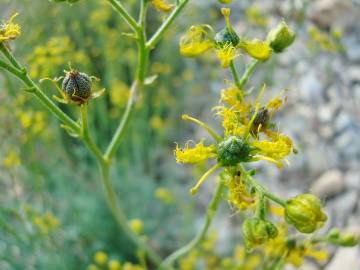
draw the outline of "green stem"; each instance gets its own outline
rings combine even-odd
[[[139,33],[137,32],[141,31],[141,28],[134,19],[128,12],[122,4],[116,0],[106,0],[113,8],[125,21],[134,31],[134,32]]]
[[[209,228],[217,209],[224,187],[224,183],[221,179],[217,185],[216,190],[210,203],[208,206],[206,214],[206,219],[204,224],[200,232],[196,235],[194,239],[186,245],[175,251],[166,258],[160,265],[160,269],[169,269],[174,263],[174,262],[187,253],[198,246],[204,239],[207,233]]]
[[[239,166],[241,173],[245,175],[245,178],[249,185],[253,186],[260,194],[260,196],[264,196],[275,202],[283,207],[285,207],[286,203],[285,201],[266,190],[266,188],[261,185],[254,180],[245,170],[242,165]]]
[[[81,129],[81,137],[84,143],[92,154],[96,157],[97,161],[101,164],[106,162],[105,158],[103,157],[102,153],[90,136],[89,132],[88,123],[88,114],[87,109],[88,105],[87,104],[83,104],[80,108],[81,114],[81,124],[82,122]]]
[[[20,70],[23,68],[18,62],[15,58],[10,52],[7,48],[3,43],[0,43],[0,50],[10,62],[14,67]]]
[[[143,242],[141,238],[132,231],[129,226],[125,215],[122,208],[118,205],[115,193],[112,186],[109,175],[110,171],[110,163],[105,163],[100,165],[101,172],[103,177],[101,178],[103,186],[105,190],[107,203],[115,219],[119,226],[122,230],[127,236],[139,249],[144,251],[152,262],[157,265],[161,264],[161,258],[150,248]]]
[[[16,63],[17,68],[10,65],[5,62],[0,60],[0,66],[15,76],[22,81],[25,86],[26,86],[28,91],[35,95],[38,100],[65,125],[72,129],[75,133],[79,133],[80,129],[79,125],[66,114],[48,98],[35,82],[29,77],[27,73],[25,68],[21,66],[5,47],[2,43],[0,45],[1,50],[8,59],[12,63]],[[4,47],[6,52],[4,53]]]
[[[246,68],[246,69],[239,83],[239,87],[240,89],[244,89],[250,77],[255,70],[256,66],[260,63],[262,62],[258,60],[253,60]]]
[[[129,120],[132,113],[135,102],[135,98],[138,88],[139,81],[135,80],[132,85],[130,91],[130,93],[125,111],[116,130],[110,143],[106,150],[105,155],[104,154],[105,159],[110,161],[116,152],[119,146]]]
[[[256,214],[257,217],[263,220],[265,220],[266,216],[266,200],[264,194],[261,194],[257,203]]]
[[[238,75],[233,59],[230,63],[230,68],[232,76],[234,80],[235,84],[239,91],[241,100],[243,100],[244,92],[241,86],[240,80]]]
[[[183,1],[179,2],[172,12],[166,19],[146,44],[146,47],[150,49],[154,48],[155,46],[161,39],[164,34],[173,22],[183,9],[185,7],[189,0],[181,0]]]

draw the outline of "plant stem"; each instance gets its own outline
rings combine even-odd
[[[150,49],[154,48],[154,47],[161,39],[164,34],[176,18],[186,5],[187,4],[189,0],[181,0],[183,1],[179,2],[172,12],[166,19],[146,44],[146,47]]]
[[[130,93],[126,108],[124,113],[110,143],[105,152],[104,157],[105,159],[110,161],[116,152],[119,146],[122,137],[124,133],[129,120],[132,113],[135,102],[135,96],[138,89],[138,82],[139,81],[135,80],[132,85],[130,91]]]
[[[113,8],[124,20],[134,31],[134,32],[138,33],[141,29],[137,23],[134,19],[128,12],[125,8],[119,1],[115,0],[107,0],[109,3]]]
[[[88,105],[87,104],[83,104],[80,108],[81,114],[81,124],[82,122],[81,131],[81,137],[84,143],[92,154],[94,155],[97,160],[100,164],[106,163],[106,161],[97,145],[95,144],[90,136],[88,126],[88,118],[87,120],[88,114],[87,109]]]
[[[116,196],[111,183],[109,175],[110,173],[110,163],[104,163],[100,165],[102,177],[101,176],[103,186],[105,190],[107,203],[115,219],[119,226],[122,230],[133,243],[137,246],[139,250],[143,250],[149,258],[155,265],[159,265],[161,263],[161,259],[150,247],[145,244],[139,236],[132,232],[132,231],[128,225],[127,219],[122,209],[117,202]]]
[[[0,60],[0,66],[11,73],[23,82],[27,88],[27,91],[32,93],[41,103],[63,123],[70,128],[76,133],[79,133],[80,129],[79,125],[66,114],[48,98],[35,82],[29,77],[27,73],[25,68],[21,66],[5,47],[2,43],[0,46],[1,50],[5,56],[12,64],[16,63],[17,68],[10,65],[5,62]]]
[[[230,68],[232,76],[234,80],[235,84],[239,91],[239,97],[242,101],[244,97],[244,92],[241,86],[240,80],[238,75],[233,59],[230,63]]]
[[[253,186],[260,194],[260,196],[264,196],[275,202],[283,207],[285,207],[285,201],[280,198],[279,198],[270,192],[266,190],[266,188],[261,185],[254,180],[245,170],[241,164],[239,167],[242,174],[244,174],[247,181],[249,185]]]
[[[233,59],[230,63],[230,68],[235,84],[242,93],[242,89],[240,87],[240,81],[235,65]]]
[[[248,65],[247,65],[246,69],[239,83],[239,87],[240,89],[244,89],[244,88],[247,83],[249,79],[249,78],[255,70],[256,66],[260,63],[262,62],[258,60],[254,60]]]
[[[196,235],[194,239],[186,245],[175,251],[166,258],[160,265],[160,269],[169,269],[174,263],[174,262],[187,253],[198,246],[204,239],[207,233],[209,228],[217,209],[224,187],[224,182],[221,180],[219,180],[215,192],[211,201],[207,209],[205,222],[200,232]]]

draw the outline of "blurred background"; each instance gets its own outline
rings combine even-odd
[[[279,128],[293,139],[300,153],[290,157],[290,165],[280,170],[262,162],[255,165],[258,170],[257,179],[275,193],[284,198],[310,190],[323,200],[329,220],[324,231],[335,226],[360,234],[360,2],[356,0],[315,0],[311,1],[283,0],[233,0],[231,20],[238,34],[251,38],[265,38],[269,30],[284,18],[297,34],[296,42],[284,53],[273,57],[259,68],[248,85],[258,88],[265,82],[267,86],[264,101],[284,88],[289,89],[289,100],[276,117]],[[138,262],[135,249],[120,232],[106,205],[101,188],[97,165],[81,143],[70,137],[59,126],[58,121],[51,116],[30,96],[21,89],[22,85],[8,74],[0,72],[0,270],[21,269],[87,269],[97,251],[103,251],[110,259]],[[114,162],[112,178],[117,193],[129,219],[141,221],[143,225],[142,235],[148,236],[150,244],[164,256],[190,240],[202,225],[205,210],[214,189],[215,179],[208,179],[196,197],[189,197],[188,190],[203,172],[203,168],[176,164],[173,153],[176,141],[181,145],[188,140],[197,140],[208,137],[202,130],[181,121],[181,113],[187,113],[205,121],[220,131],[221,127],[210,108],[217,105],[220,91],[227,85],[223,81],[231,78],[230,72],[220,68],[215,56],[210,53],[195,59],[183,59],[178,52],[179,37],[191,24],[211,24],[216,31],[225,26],[216,0],[192,0],[151,56],[150,75],[158,74],[158,78],[141,96],[130,124]],[[101,78],[95,88],[107,88],[106,95],[90,104],[92,134],[102,149],[106,147],[126,104],[136,59],[134,41],[123,34],[130,30],[105,1],[85,0],[73,5],[50,3],[44,0],[0,0],[0,18],[6,19],[16,12],[20,14],[15,20],[22,26],[22,34],[11,46],[19,61],[26,65],[33,79],[62,76],[70,61],[74,68]],[[211,230],[216,253],[229,257],[236,244],[241,243],[240,216],[223,201]],[[330,259],[322,264],[307,260],[301,269],[351,270],[360,269],[360,254],[359,247],[330,249]],[[155,30],[165,16],[150,7],[148,18],[149,34]],[[127,0],[126,5],[135,15],[138,0]],[[240,55],[236,64],[241,72],[248,58]],[[76,118],[78,113],[75,106],[60,106]],[[56,93],[51,84],[42,83],[44,90],[50,96]]]

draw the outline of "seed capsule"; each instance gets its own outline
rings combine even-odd
[[[295,35],[289,28],[285,22],[283,21],[275,28],[270,31],[267,37],[267,41],[270,45],[274,52],[279,53],[283,52],[283,51],[293,43],[295,39]]]
[[[253,217],[255,218],[249,218],[245,220],[242,226],[242,231],[246,246],[250,248],[266,243],[269,239],[273,239],[274,238],[278,235],[278,231],[275,225],[270,222],[270,221],[257,218]]]
[[[234,166],[240,162],[244,162],[248,161],[250,157],[250,153],[252,149],[250,145],[242,138],[237,136],[231,136],[219,143],[218,150],[218,162],[223,166]]]
[[[221,48],[225,46],[227,44],[231,43],[233,47],[235,47],[239,44],[240,40],[239,36],[236,33],[233,29],[230,29],[230,31],[227,27],[216,33],[216,34],[214,38],[215,41],[217,46]]]
[[[72,71],[67,72],[65,77],[62,83],[62,89],[67,97],[72,101],[82,105],[84,103],[90,98],[91,94],[91,86],[92,84],[91,79],[87,74],[79,72],[75,70],[70,70]]]
[[[253,133],[254,132],[256,135],[261,124],[261,128],[266,128],[268,125],[270,118],[268,109],[267,109],[264,107],[262,107],[257,113],[251,127]]]
[[[288,200],[287,200],[285,208],[285,218],[288,223],[293,225],[299,232],[306,233],[312,233],[318,228],[322,227],[327,218],[326,214],[321,210],[320,200],[312,194],[302,194]]]

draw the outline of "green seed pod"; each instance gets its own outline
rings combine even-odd
[[[92,84],[91,79],[87,74],[79,72],[75,70],[70,70],[72,71],[67,72],[65,77],[62,83],[62,89],[67,97],[72,101],[73,101],[79,104],[83,104],[84,103],[90,98],[91,94],[91,88]]]
[[[252,133],[253,131],[256,135],[261,124],[262,129],[263,128],[269,127],[268,126],[270,118],[269,111],[264,107],[262,107],[257,113],[251,127]],[[254,112],[250,112],[252,113],[248,116],[251,117]]]
[[[226,27],[217,33],[216,33],[214,38],[216,47],[221,48],[230,44],[234,47],[237,47],[240,42],[240,39],[236,32],[235,32],[231,26],[230,19],[229,21],[230,12],[231,12],[229,8],[223,8],[222,7],[221,12],[224,17],[226,23]]]
[[[276,226],[269,221],[260,219],[261,218],[249,218],[244,221],[244,222],[242,226],[242,233],[247,247],[252,248],[252,247],[266,243],[269,239],[275,238],[278,234],[278,230],[277,230]]]
[[[230,30],[226,27],[217,33],[216,34],[214,38],[216,46],[222,48],[226,45],[228,44],[232,44],[232,46],[236,47],[240,42],[240,38],[232,28]]]
[[[321,211],[320,199],[311,194],[302,194],[288,200],[287,200],[285,208],[285,218],[288,223],[293,225],[297,230],[303,233],[311,233],[322,226],[327,219],[326,214]]]
[[[267,37],[267,41],[274,52],[279,53],[283,52],[283,51],[293,43],[295,39],[295,34],[290,30],[284,20],[278,26],[270,31]]]
[[[349,247],[350,247],[354,246],[358,244],[358,236],[357,238],[354,234],[348,233],[346,233],[342,235],[339,240],[338,243],[340,246]]]
[[[218,148],[218,162],[223,166],[234,166],[240,162],[247,162],[250,158],[250,153],[252,149],[250,145],[243,138],[236,136],[230,136],[225,139],[221,142],[219,143]]]

